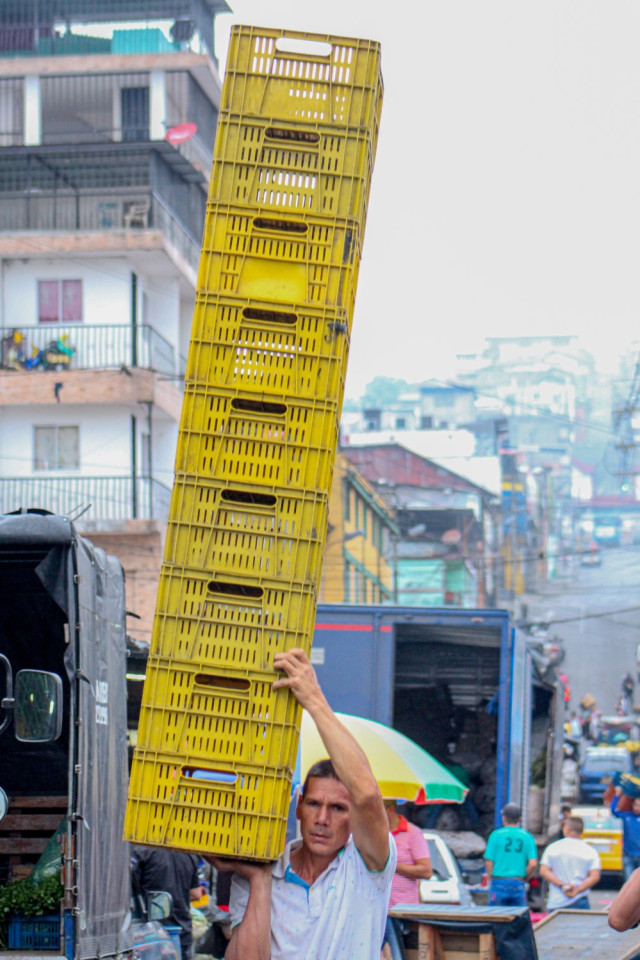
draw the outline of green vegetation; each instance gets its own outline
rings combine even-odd
[[[11,914],[15,914],[28,917],[40,916],[59,912],[60,904],[64,891],[58,875],[48,877],[40,883],[34,883],[29,877],[11,882],[0,889],[0,949],[6,949],[8,940],[8,922]]]

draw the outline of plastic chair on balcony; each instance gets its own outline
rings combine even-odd
[[[125,228],[129,229],[134,226],[144,229],[148,227],[148,222],[150,207],[150,202],[148,198],[142,201],[134,201],[128,204],[127,208],[124,213],[124,222]]]

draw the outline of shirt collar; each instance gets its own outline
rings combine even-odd
[[[272,867],[272,876],[279,879],[284,878],[288,869],[293,870],[290,863],[291,852],[299,848],[302,844],[302,839],[296,839],[287,844],[282,854]],[[340,860],[346,848],[346,846],[340,849],[323,874],[328,871],[337,869]],[[351,835],[347,842],[348,846],[352,841]]]
[[[391,832],[394,836],[401,832],[408,832],[408,821],[403,815],[399,815],[399,820],[398,824],[395,829],[391,830]]]

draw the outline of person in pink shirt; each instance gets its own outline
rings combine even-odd
[[[421,830],[398,812],[396,800],[385,798],[384,803],[390,830],[396,843],[397,855],[396,871],[392,881],[389,910],[398,904],[416,904],[420,902],[419,889],[421,879],[428,879],[433,875],[427,842]],[[387,941],[395,934],[389,929],[391,922],[388,918],[381,959],[385,960],[390,954]]]

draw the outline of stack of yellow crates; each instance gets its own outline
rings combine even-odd
[[[372,42],[237,26],[232,32],[213,161],[166,544],[132,774],[124,835],[130,841],[259,860],[273,860],[282,852],[300,722],[300,709],[288,690],[272,691],[274,653],[296,647],[311,647],[360,256],[382,99],[379,44]]]

